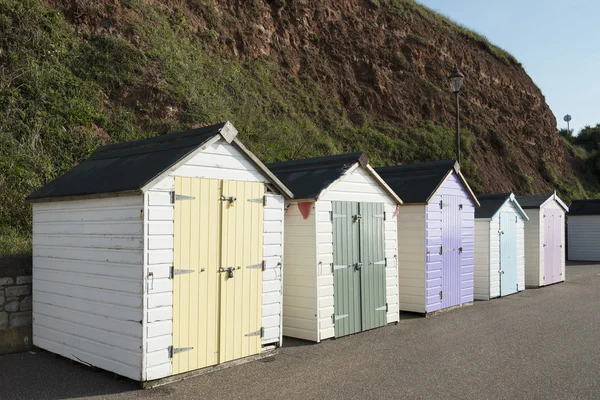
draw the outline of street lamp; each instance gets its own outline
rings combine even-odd
[[[456,149],[457,161],[460,166],[460,147],[459,124],[459,96],[460,90],[464,80],[464,76],[459,70],[456,64],[452,73],[449,77],[450,84],[455,96],[456,120]]]

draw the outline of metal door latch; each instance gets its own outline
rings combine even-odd
[[[359,262],[354,264],[354,269],[356,270],[360,270],[363,264]]]
[[[232,196],[227,197],[225,196],[221,196],[220,199],[222,201],[226,201],[230,204],[234,203],[237,200],[236,197]]]
[[[234,273],[235,267],[224,268],[223,267],[219,268],[219,270],[220,273],[227,272],[228,274],[228,278],[232,278],[234,277]]]
[[[355,215],[353,217],[353,222],[357,222],[362,219],[362,216],[359,214]]]

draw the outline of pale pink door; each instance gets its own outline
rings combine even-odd
[[[558,210],[546,210],[543,212],[544,216],[544,284],[548,285],[562,281],[562,276],[561,259],[562,251],[561,230],[563,229],[562,218],[562,213]]]

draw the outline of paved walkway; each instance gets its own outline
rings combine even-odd
[[[70,398],[125,399],[167,398],[182,399],[395,399],[411,398],[436,399],[487,399],[512,398],[535,399],[600,398],[600,265],[577,265],[567,266],[567,282],[539,289],[530,290],[502,299],[476,303],[472,306],[428,318],[405,318],[401,323],[350,337],[328,341],[315,345],[290,339],[274,358],[247,364],[149,390],[139,390],[135,384],[105,372],[96,372],[45,352],[19,354],[0,357],[0,399],[63,399]]]

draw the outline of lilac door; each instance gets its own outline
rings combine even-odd
[[[442,195],[442,245],[441,249],[442,257],[442,271],[441,275],[442,285],[442,289],[440,295],[442,302],[442,309],[462,304],[461,303],[461,209],[462,198],[460,196]]]
[[[548,209],[543,212],[544,216],[544,284],[552,284],[562,281],[561,261],[562,251],[561,230],[563,229],[562,218],[562,214],[560,210]]]

